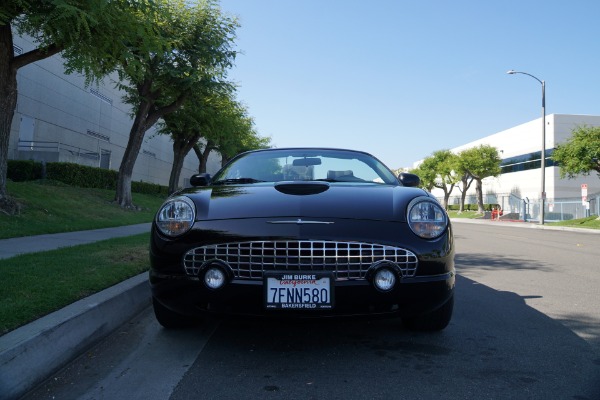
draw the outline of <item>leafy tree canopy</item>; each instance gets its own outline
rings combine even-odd
[[[261,137],[255,129],[254,120],[248,114],[247,108],[242,103],[237,103],[230,111],[230,121],[233,123],[230,127],[229,134],[220,136],[217,147],[224,160],[228,160],[241,152],[270,147],[271,138],[267,137]]]
[[[431,156],[426,158],[420,166],[421,171],[427,171],[426,174],[429,179],[432,175],[434,177],[433,181],[433,185],[439,188],[446,187],[446,185],[452,185],[458,182],[458,180],[454,171],[457,160],[457,156],[448,150],[440,150],[434,152]]]
[[[234,101],[233,99],[235,87],[227,82],[211,80],[209,76],[205,79],[201,80],[186,100],[182,107],[176,111],[163,116],[164,122],[159,125],[159,133],[163,134],[170,135],[174,138],[189,137],[203,137],[209,139],[213,135],[222,131],[224,126],[231,122],[225,116],[225,111]]]
[[[481,180],[487,177],[500,175],[501,171],[500,166],[501,160],[498,151],[495,147],[488,145],[482,145],[459,152],[458,162],[456,166],[459,173],[463,171],[467,172],[472,177],[477,180]]]
[[[154,103],[158,107],[170,105],[177,99],[190,94],[200,80],[225,77],[227,69],[231,67],[236,54],[232,46],[238,24],[235,18],[224,15],[212,1],[193,2],[181,0],[161,0],[150,10],[138,10],[138,18],[147,22],[143,26],[153,26],[155,31],[153,35],[141,35],[136,42],[126,43],[127,50],[119,54],[120,65],[118,71],[120,80],[119,87],[127,93],[125,101],[135,107],[144,102]]]
[[[145,23],[138,17],[158,8],[153,1],[103,0],[39,0],[35,1],[21,0],[10,0],[0,4],[0,26],[7,26],[14,30],[16,34],[30,36],[38,47],[15,57],[11,62],[14,67],[18,68],[60,52],[65,62],[66,72],[81,71],[87,78],[88,82],[102,78],[115,67],[117,60],[124,49],[124,45],[135,41],[142,36],[153,36],[154,27]]]
[[[566,177],[573,178],[579,175],[589,175],[591,171],[596,171],[600,178],[600,127],[579,126],[572,131],[572,136],[564,143],[557,145],[551,158],[558,163],[560,167],[560,174],[562,178]]]

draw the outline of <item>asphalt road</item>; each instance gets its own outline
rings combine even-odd
[[[144,312],[29,395],[27,399],[389,399],[600,399],[600,297],[597,289],[600,285],[600,236],[565,232],[514,228],[504,224],[480,225],[456,223],[458,277],[455,314],[449,328],[438,334],[413,333],[403,329],[399,320],[355,321],[303,321],[286,323],[245,319],[211,320],[202,327],[184,331],[166,331],[156,323],[150,310]]]

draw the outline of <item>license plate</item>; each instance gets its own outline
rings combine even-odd
[[[265,275],[264,281],[265,293],[265,304],[267,309],[294,309],[298,310],[331,309],[333,305],[332,275],[329,273],[300,272],[296,273],[282,272],[272,272]]]

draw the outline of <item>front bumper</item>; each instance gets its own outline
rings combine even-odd
[[[363,315],[415,316],[427,313],[445,304],[453,294],[455,283],[455,275],[454,271],[441,275],[402,279],[391,292],[380,292],[370,282],[363,280],[334,282],[334,308],[326,310],[266,310],[264,303],[264,286],[262,281],[232,280],[222,288],[216,290],[208,289],[200,279],[178,276],[166,276],[150,271],[150,282],[154,298],[166,307],[178,313],[193,316],[200,316],[206,313],[231,314],[239,315],[315,317]]]

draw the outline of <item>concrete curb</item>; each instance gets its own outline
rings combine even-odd
[[[77,302],[8,333],[0,338],[0,398],[7,400],[18,399],[95,344],[150,305],[151,299],[147,273],[143,273]]]

